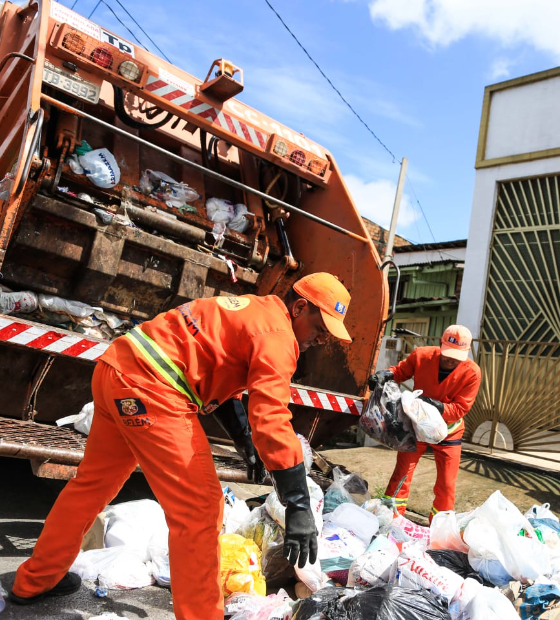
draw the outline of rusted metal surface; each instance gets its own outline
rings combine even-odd
[[[76,469],[83,457],[87,438],[72,429],[16,420],[0,419],[0,456],[8,456],[30,460],[35,474],[41,477],[59,479],[69,479],[75,476]],[[219,479],[226,482],[248,483],[245,463],[236,453],[212,444],[211,450]],[[312,471],[311,476],[322,488],[326,488],[333,482],[325,473]],[[264,484],[271,484],[268,477]]]

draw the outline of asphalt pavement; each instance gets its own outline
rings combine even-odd
[[[5,590],[11,589],[17,567],[30,555],[36,540],[41,531],[43,522],[58,494],[64,486],[64,482],[36,478],[32,473],[29,461],[23,460],[0,458],[0,555],[0,581]],[[8,601],[5,610],[0,613],[0,620],[88,620],[107,612],[112,612],[123,618],[134,620],[141,618],[152,620],[174,620],[170,591],[165,588],[153,586],[137,590],[110,590],[106,598],[95,597],[95,582],[87,580],[77,594],[56,598],[49,598],[30,606],[17,606]],[[114,501],[120,502],[154,497],[142,475],[135,472]]]

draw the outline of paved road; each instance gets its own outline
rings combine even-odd
[[[29,463],[23,460],[0,458],[0,542],[0,580],[5,589],[11,588],[16,568],[29,556],[42,527],[42,523],[59,492],[64,487],[64,482],[39,479],[33,476]],[[169,589],[152,586],[139,590],[119,591],[111,590],[107,598],[100,599],[94,596],[94,582],[86,582],[81,590],[73,596],[52,598],[29,607],[19,607],[8,602],[5,609],[0,615],[0,620],[87,620],[106,612],[115,612],[118,616],[132,620],[143,618],[154,620],[174,620]],[[133,474],[115,501],[127,501],[154,497],[141,474]]]

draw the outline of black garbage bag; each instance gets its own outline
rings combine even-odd
[[[413,590],[387,584],[360,591],[350,597],[346,595],[348,589],[331,587],[320,590],[307,599],[299,601],[295,605],[292,620],[308,620],[320,618],[324,620],[451,620],[446,600],[426,590]]]
[[[344,598],[335,603],[333,608],[327,608],[325,615],[325,620],[451,620],[451,616],[448,611],[446,600],[427,590],[413,590],[387,584],[362,591],[350,598]]]
[[[383,444],[398,451],[409,452],[416,452],[416,437],[411,420],[403,411],[401,403],[401,393],[397,384],[393,381],[388,381],[381,387],[377,386],[373,391],[364,410],[359,419],[358,426],[368,435]]]
[[[339,596],[337,587],[328,587],[317,591],[307,598],[297,601],[293,609],[292,620],[308,620],[320,613],[324,613],[330,603],[336,602]]]
[[[465,579],[471,578],[486,586],[494,588],[494,584],[488,581],[471,567],[468,560],[468,554],[453,550],[441,549],[435,549],[426,551],[438,565],[448,568]]]

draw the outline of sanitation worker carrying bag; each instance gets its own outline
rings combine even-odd
[[[61,493],[51,511],[31,557],[19,567],[10,597],[17,604],[31,604],[47,596],[70,594],[80,589],[80,577],[67,572],[78,554],[83,537],[101,510],[113,499],[138,464],[165,513],[169,529],[169,553],[174,612],[177,620],[223,620],[223,599],[220,582],[218,535],[222,526],[223,495],[213,463],[209,444],[196,414],[213,412],[248,462],[251,475],[262,482],[264,472],[259,457],[271,475],[280,500],[286,505],[285,558],[303,568],[308,558],[315,563],[317,552],[316,526],[311,509],[301,445],[290,423],[290,383],[300,352],[333,336],[347,342],[352,341],[343,323],[350,299],[347,289],[329,273],[313,273],[296,282],[284,302],[276,296],[230,296],[195,300],[159,315],[114,341],[96,365],[92,381],[95,410],[83,460],[75,477]],[[249,395],[249,430],[244,410],[236,399],[247,388]]]

